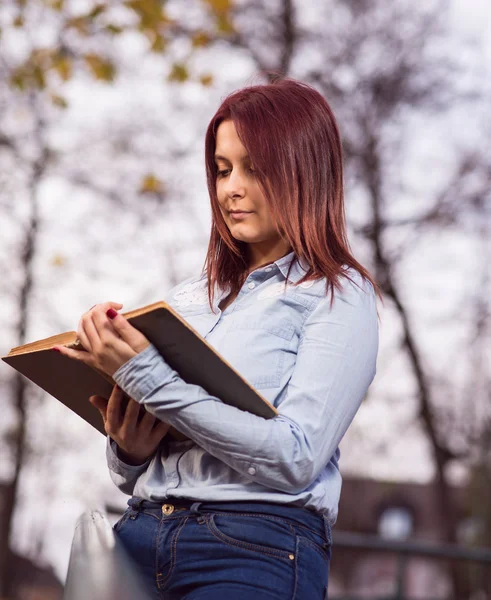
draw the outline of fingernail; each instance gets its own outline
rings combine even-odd
[[[52,348],[51,349],[51,350],[56,352],[61,353],[61,350],[58,348],[54,347]]]
[[[109,308],[106,312],[106,314],[110,319],[114,319],[118,314],[113,308]]]

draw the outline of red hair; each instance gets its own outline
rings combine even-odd
[[[247,244],[232,237],[220,211],[216,190],[217,169],[215,158],[217,128],[225,120],[232,120],[242,143],[248,153],[276,224],[283,238],[288,241],[295,255],[310,266],[306,274],[299,282],[325,277],[327,282],[326,292],[341,288],[339,280],[349,266],[356,270],[379,291],[372,277],[352,255],[347,238],[344,205],[342,152],[340,136],[333,112],[324,98],[312,87],[292,79],[278,79],[269,84],[246,87],[231,94],[223,102],[209,124],[205,139],[205,156],[208,188],[211,202],[212,216],[211,234],[204,268],[207,272],[209,301],[212,307],[215,284],[235,294],[239,291],[247,275]]]

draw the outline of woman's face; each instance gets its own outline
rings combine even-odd
[[[265,197],[255,176],[254,167],[244,147],[239,138],[233,121],[227,120],[220,124],[217,131],[215,157],[218,172],[216,184],[218,200],[223,217],[232,236],[236,239],[250,244],[251,258],[275,260],[285,254],[288,250],[289,246],[281,237],[276,227]]]

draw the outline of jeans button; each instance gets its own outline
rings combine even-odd
[[[173,513],[175,509],[174,505],[170,504],[166,504],[162,505],[162,513],[167,516]]]

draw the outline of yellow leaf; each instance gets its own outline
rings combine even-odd
[[[12,87],[17,88],[23,92],[26,88],[27,83],[25,73],[22,69],[17,69],[10,75],[10,84]]]
[[[45,77],[43,71],[38,65],[27,64],[15,69],[10,76],[10,84],[14,87],[22,91],[31,88],[44,89],[45,85]]]
[[[60,55],[59,54],[54,57],[53,62],[53,67],[58,73],[63,81],[67,81],[71,78],[73,69],[73,64],[71,59],[66,56]]]
[[[51,94],[51,100],[55,106],[64,109],[68,107],[68,103],[66,99],[61,96],[55,94]]]
[[[219,14],[217,18],[217,27],[218,31],[225,34],[229,34],[234,32],[234,28],[231,22],[226,14]]]
[[[50,67],[52,63],[52,59],[55,51],[51,48],[39,48],[32,51],[31,55],[28,61],[35,65],[38,65],[46,69]]]
[[[219,14],[223,14],[229,12],[231,8],[231,0],[207,0],[207,2],[215,13]]]
[[[86,16],[86,18],[91,19],[95,19],[106,10],[107,7],[103,4],[97,4]]]
[[[113,81],[115,76],[115,68],[113,64],[108,60],[104,59],[99,56],[95,54],[88,54],[83,57],[92,74],[95,78],[100,80],[107,81]]]
[[[207,32],[202,31],[195,34],[194,33],[192,40],[192,44],[194,48],[205,47],[211,42],[211,39]]]
[[[189,73],[187,67],[182,63],[174,63],[174,64],[170,73],[168,76],[168,80],[172,82],[177,82],[181,83],[186,81],[189,77]]]
[[[159,53],[164,51],[167,45],[167,43],[166,39],[162,36],[158,34],[154,36],[154,39],[151,45],[151,51]]]
[[[28,88],[43,89],[46,87],[46,72],[52,67],[52,62],[53,50],[48,48],[39,48],[32,51],[27,60],[13,71],[10,77],[10,81],[13,86],[23,90]]]
[[[213,83],[213,76],[210,74],[202,74],[200,77],[200,81],[203,86],[208,87],[212,85]]]
[[[160,180],[153,174],[147,174],[143,179],[141,183],[139,193],[162,193],[165,191],[165,187],[164,183]]]
[[[116,35],[121,34],[124,30],[122,27],[114,25],[115,24],[110,24],[105,27],[106,31]]]
[[[161,0],[127,0],[124,4],[136,13],[140,19],[140,30],[149,29],[157,29],[159,24],[166,20],[165,19]]]
[[[64,0],[45,0],[46,4],[51,8],[59,12],[63,11],[64,4]]]
[[[45,74],[39,65],[34,65],[32,72],[32,83],[34,87],[40,89],[44,89],[46,86]]]
[[[84,17],[74,17],[76,18],[69,19],[66,23],[66,28],[73,28],[77,30],[80,34],[85,36],[89,35],[88,20]]]
[[[51,265],[55,267],[61,267],[65,265],[66,261],[65,257],[59,254],[55,254],[52,258],[51,261]]]

